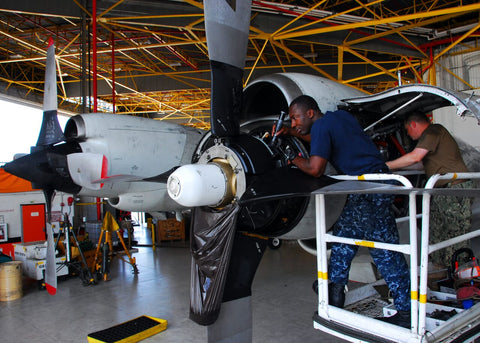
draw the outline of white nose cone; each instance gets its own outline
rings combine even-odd
[[[221,168],[214,164],[193,164],[182,166],[173,172],[169,177],[167,181],[167,190],[170,197],[182,206],[190,207],[201,206],[214,206],[220,203],[224,197],[226,192],[226,178]]]

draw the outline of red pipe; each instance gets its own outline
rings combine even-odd
[[[96,0],[92,0],[92,38],[93,42],[92,46],[93,52],[92,51],[93,57],[93,62],[92,60],[93,68],[93,112],[96,113],[97,111],[97,55],[97,41],[96,22],[97,18],[96,14],[97,6]]]
[[[419,48],[423,51],[427,51],[428,48],[431,48],[446,44],[451,44],[455,42],[461,38],[463,36],[458,35],[457,36],[436,40],[431,41],[431,42],[420,45]],[[480,31],[476,31],[470,35],[470,37],[474,36],[478,36],[480,33]]]
[[[93,56],[92,58],[93,70],[93,112],[96,113],[97,111],[97,52],[97,38],[96,25],[97,15],[96,17],[97,5],[96,0],[92,0],[92,38],[93,42],[92,46],[93,50],[92,52]],[[101,211],[100,198],[97,197],[96,201],[97,205],[97,220],[101,222]]]
[[[393,143],[396,147],[402,156],[406,154],[406,152],[402,146],[394,135],[391,135],[390,137]]]
[[[422,75],[429,69],[430,69],[433,64],[434,64],[433,51],[432,47],[430,47],[430,62],[428,66],[427,66],[422,70],[420,75]]]
[[[112,32],[111,37],[111,42],[112,52],[111,56],[112,72],[112,103],[113,111],[111,111],[115,114],[116,111],[115,106],[115,99],[116,101],[115,94],[115,44],[114,35]]]

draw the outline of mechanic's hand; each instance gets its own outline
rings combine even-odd
[[[277,131],[277,136],[282,135],[291,135],[290,132],[290,127],[285,125],[282,125],[282,126],[278,132]],[[274,124],[272,128],[271,134],[273,139],[274,132],[275,134],[276,124]]]
[[[284,151],[285,155],[287,159],[287,161],[291,162],[296,157],[298,156],[294,150],[289,146],[287,144],[287,146]]]
[[[277,147],[279,148],[279,150],[283,156],[283,158],[287,164],[291,164],[291,161],[297,157],[298,156],[299,156],[288,144],[285,148],[281,147]]]

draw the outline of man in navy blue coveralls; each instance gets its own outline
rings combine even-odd
[[[290,161],[304,172],[316,177],[322,176],[329,161],[340,174],[357,175],[388,172],[388,168],[374,143],[365,133],[354,116],[348,112],[340,110],[323,114],[314,99],[309,96],[303,95],[293,100],[289,108],[289,113],[292,128],[286,127],[280,130],[280,134],[289,134],[310,141],[310,159],[296,156]],[[393,194],[350,194],[343,211],[333,229],[333,235],[343,237],[398,244],[399,238],[392,209]],[[395,316],[383,320],[410,328],[410,283],[409,270],[403,254],[393,251],[369,248],[370,254],[390,289],[397,311]],[[345,300],[345,287],[347,283],[351,263],[358,249],[356,245],[336,243],[332,245],[329,267],[329,294],[330,304],[342,308]]]

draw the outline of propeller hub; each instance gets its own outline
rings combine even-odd
[[[223,207],[237,200],[245,191],[246,185],[245,172],[241,161],[235,152],[221,143],[217,143],[203,152],[196,164],[186,165],[179,168],[169,176],[167,183],[167,190],[170,197],[181,205],[189,207],[200,206]]]

